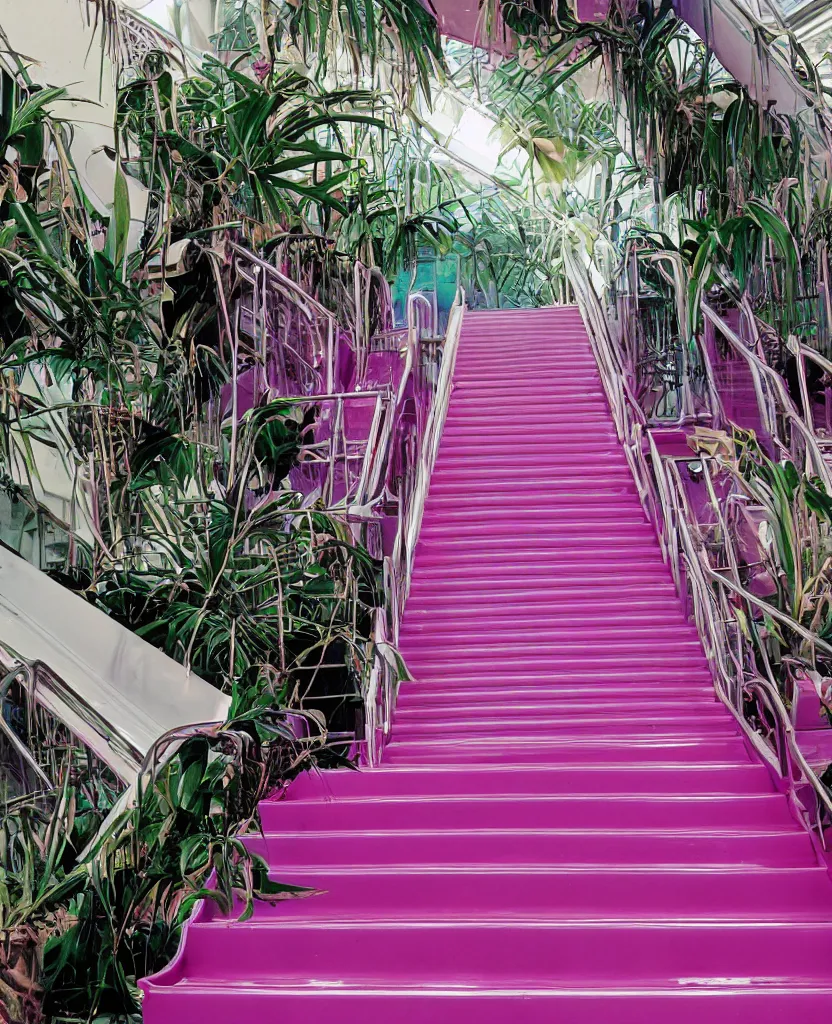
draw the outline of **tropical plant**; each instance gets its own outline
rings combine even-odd
[[[281,56],[288,44],[296,48],[302,61],[322,78],[351,76],[355,85],[365,80],[375,86],[392,88],[403,103],[412,97],[416,86],[429,97],[433,79],[442,73],[444,62],[436,22],[429,9],[416,0],[313,0],[299,5],[286,0],[243,0],[243,3],[229,4],[219,22],[232,28],[232,33],[248,50],[253,39],[257,37],[261,50],[259,64],[264,74]]]
[[[828,570],[832,556],[832,499],[819,479],[810,477],[788,461],[778,463],[767,457],[754,437],[737,432],[736,459],[722,461],[741,492],[746,495],[755,517],[757,549],[751,551],[751,560],[762,563],[756,569],[760,581],[771,590],[771,599],[777,607],[813,634],[827,641],[832,637],[832,588]],[[815,668],[815,659],[825,660],[823,653],[812,650],[806,642],[796,638],[797,646],[787,652],[805,659]]]
[[[832,553],[832,500],[823,481],[785,459],[778,462],[768,457],[752,432],[734,428],[731,433],[710,430],[698,431],[691,440],[696,450],[704,455],[705,464],[694,463],[686,469],[690,503],[699,506],[697,532],[703,562],[710,566],[715,592],[723,588],[721,606],[735,632],[726,631],[727,649],[718,653],[723,665],[732,664],[738,679],[764,679],[775,687],[786,707],[795,699],[799,682],[812,684],[828,713],[832,713],[832,597],[829,570]],[[772,725],[768,712],[748,694],[746,712],[762,735],[769,735]]]
[[[180,232],[216,229],[219,225],[242,221],[247,233],[259,224],[292,227],[302,222],[326,223],[329,208],[345,212],[337,194],[346,179],[345,165],[351,162],[343,147],[347,127],[367,123],[384,130],[383,106],[372,116],[379,99],[367,91],[338,89],[325,93],[312,78],[294,66],[277,63],[262,83],[208,56],[197,73],[178,80],[163,63],[148,58],[145,76],[125,86],[120,95],[120,124],[128,171],[143,181],[155,199],[151,214],[157,222],[145,224],[150,240],[156,243],[156,232],[166,229],[165,217],[174,219]]]
[[[381,101],[353,88],[329,90],[299,70],[276,64],[261,82],[209,59],[200,72],[172,74],[163,56],[153,52],[120,94],[112,211],[103,221],[85,194],[71,156],[70,128],[47,113],[58,91],[35,89],[22,61],[14,68],[17,100],[0,127],[5,142],[0,199],[0,317],[4,326],[0,386],[3,482],[10,493],[61,529],[68,540],[58,579],[232,695],[230,722],[185,738],[178,750],[156,751],[135,793],[119,797],[121,787],[63,731],[50,725],[48,743],[17,723],[54,782],[53,790],[8,798],[0,842],[0,995],[7,1012],[27,1024],[49,1017],[85,1020],[96,1014],[136,1014],[138,977],[161,966],[174,950],[180,926],[196,898],[218,899],[227,912],[244,912],[253,899],[286,896],[238,837],[256,825],[257,800],[316,759],[341,756],[326,749],[331,733],[354,734],[366,664],[372,658],[371,619],[379,603],[378,568],[318,491],[297,492],[289,481],[307,454],[321,415],[319,402],[284,402],[257,391],[248,410],[229,403],[229,388],[241,373],[263,366],[259,349],[236,315],[245,291],[229,256],[232,245],[260,245],[288,232],[314,230],[347,211],[342,197],[355,129],[387,131]],[[65,471],[70,512],[64,521],[43,501],[38,467],[46,449]],[[131,219],[130,192],[138,182],[146,189],[147,211],[139,236]],[[304,254],[309,277],[321,279],[329,247]],[[279,315],[293,323],[293,298],[278,299]],[[8,692],[3,714],[11,715],[13,690]]]
[[[55,792],[18,797],[7,804],[0,832],[0,997],[10,1020],[25,1024],[48,1020],[120,1019],[140,1011],[137,979],[161,967],[175,952],[181,927],[198,899],[213,900],[227,913],[251,914],[253,899],[276,900],[302,896],[304,891],[269,880],[263,860],[249,852],[242,836],[256,824],[256,801],[312,763],[315,747],[301,748],[282,716],[260,708],[186,739],[173,758],[148,770],[131,805],[111,807],[100,800],[100,766],[80,762],[64,771]]]

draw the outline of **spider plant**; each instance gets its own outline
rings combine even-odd
[[[433,79],[443,72],[444,62],[436,21],[428,7],[416,0],[314,0],[301,5],[284,0],[246,0],[231,16],[238,26],[245,20],[248,33],[259,37],[264,67],[278,59],[287,43],[296,47],[306,65],[314,69],[319,77],[350,75],[355,85],[367,81],[378,87],[390,86],[404,105],[418,87],[426,97],[430,95]]]
[[[117,785],[104,792],[101,766],[85,762],[67,739],[42,747],[57,759],[54,791],[7,801],[0,840],[0,995],[7,1014],[32,1024],[46,1016],[77,1020],[138,1012],[136,979],[164,963],[175,947],[179,928],[196,898],[218,899],[229,912],[243,912],[253,899],[285,896],[237,836],[256,823],[256,801],[325,752],[330,733],[354,731],[357,696],[371,649],[370,619],[379,602],[376,563],[354,543],[345,522],[294,491],[286,481],[299,457],[306,429],[291,405],[259,399],[244,417],[229,415],[222,395],[240,366],[258,355],[233,327],[231,313],[240,291],[225,256],[230,239],[258,245],[291,227],[313,227],[344,208],[342,196],[351,130],[382,126],[377,101],[354,89],[328,91],[303,73],[280,66],[261,82],[211,60],[186,78],[172,75],[164,58],[153,53],[140,76],[120,92],[114,205],[103,223],[85,194],[72,161],[69,126],[51,118],[47,108],[58,92],[36,90],[18,65],[16,105],[0,128],[5,139],[0,202],[0,316],[5,327],[0,383],[2,475],[11,492],[43,516],[56,516],[43,501],[39,470],[45,451],[61,465],[71,497],[69,520],[57,523],[69,539],[58,579],[232,695],[232,720],[186,741],[162,767],[152,765],[132,803],[120,807]],[[133,234],[128,179],[146,186],[148,211],[140,239]],[[298,746],[285,709],[306,719],[313,738]]]
[[[752,433],[734,428],[733,437],[721,432],[713,484],[709,489],[712,517],[719,536],[715,538],[727,562],[719,568],[758,600],[753,603],[736,601],[738,626],[754,646],[758,672],[773,679],[786,699],[791,699],[790,684],[796,671],[820,682],[832,674],[832,592],[829,569],[832,558],[832,500],[822,481],[800,470],[788,459],[777,463],[766,455]],[[705,450],[711,443],[707,438],[701,446]]]
[[[0,829],[0,999],[10,1020],[31,1024],[45,1020],[114,1020],[140,1013],[137,979],[161,967],[175,951],[181,928],[197,899],[214,900],[224,912],[251,913],[253,899],[274,900],[303,896],[304,892],[269,880],[264,863],[246,849],[242,835],[256,824],[256,801],[309,764],[315,748],[299,749],[290,729],[277,716],[260,709],[188,739],[171,760],[142,777],[134,803],[107,817],[110,807],[94,795],[100,792],[100,766],[78,762],[66,768],[55,792],[17,798],[8,804]]]

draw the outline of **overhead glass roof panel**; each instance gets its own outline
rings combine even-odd
[[[791,31],[806,51],[810,59],[818,66],[822,76],[828,81],[832,80],[832,62],[826,57],[832,48],[832,0],[742,0],[744,6],[764,22],[775,27],[778,21]]]

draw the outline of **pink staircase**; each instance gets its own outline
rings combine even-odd
[[[401,645],[417,681],[404,686],[383,769],[302,777],[286,800],[262,805],[263,838],[250,843],[267,857],[276,878],[325,890],[324,894],[257,910],[248,922],[224,919],[206,905],[189,927],[179,956],[167,971],[146,983],[145,1024],[332,1024],[702,1024],[761,1024],[826,1020],[832,1012],[832,884],[763,767],[750,756],[732,719],[716,700],[697,634],[685,620],[616,438],[587,337],[577,313],[569,309],[468,314],[462,336],[455,389],[425,518]]]

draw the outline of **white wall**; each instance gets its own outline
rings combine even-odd
[[[183,42],[198,51],[208,51],[212,49],[209,38],[215,31],[215,17],[219,0],[121,0],[127,5],[141,12],[144,17],[154,21],[167,31],[173,33],[175,29],[174,14],[174,7],[178,8]]]
[[[51,108],[55,114],[72,122],[74,128],[71,152],[87,195],[105,217],[113,200],[114,163],[101,151],[103,146],[114,147],[115,91],[112,66],[102,51],[100,32],[94,35],[86,16],[86,3],[81,0],[0,0],[0,23],[13,49],[33,61],[28,70],[32,79],[40,84],[65,87],[72,98],[55,103]],[[61,517],[65,514],[64,502],[73,494],[72,473],[68,472],[64,457],[34,440],[32,446],[39,478],[34,481],[35,496]],[[132,234],[135,239],[142,229],[145,205],[144,190],[137,182],[128,181],[134,222]],[[22,386],[25,391],[35,391],[33,381],[27,378]],[[26,476],[19,468],[12,474],[24,483]]]
[[[85,188],[98,209],[104,214],[113,199],[113,164],[100,150],[103,145],[113,147],[115,96],[111,65],[101,51],[100,36],[95,39],[85,17],[85,3],[78,0],[0,0],[0,22],[13,49],[35,61],[28,71],[33,80],[43,85],[64,86],[73,98],[92,102],[64,101],[54,104],[53,111],[76,125],[72,151]]]

